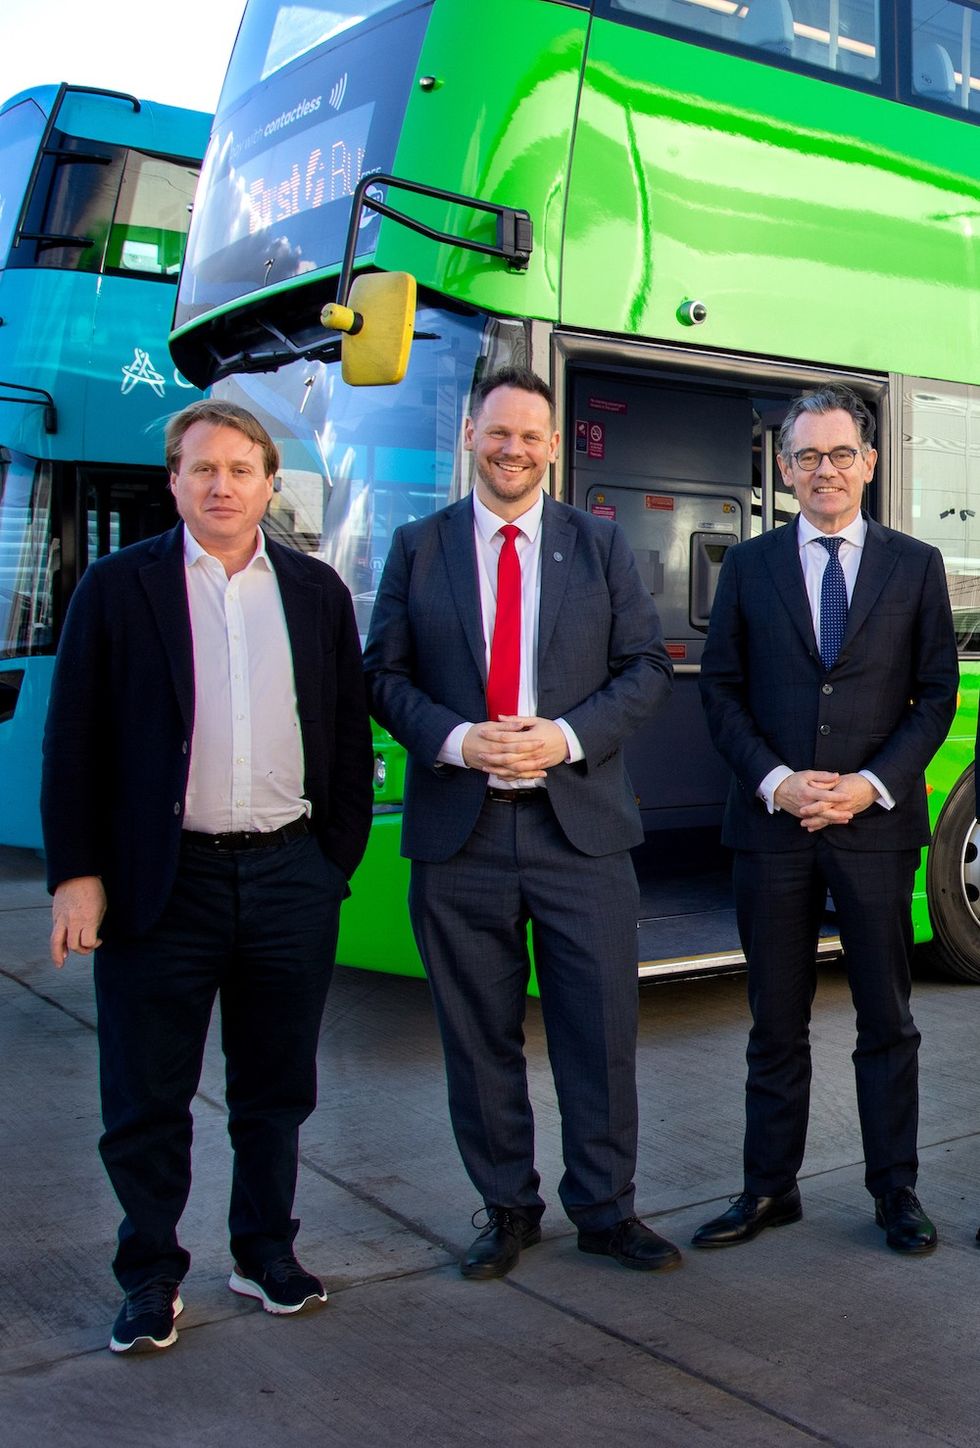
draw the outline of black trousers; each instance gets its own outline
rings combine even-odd
[[[229,1130],[234,1156],[229,1222],[232,1253],[241,1266],[257,1270],[291,1247],[300,1223],[292,1218],[298,1159],[298,1129],[316,1104],[316,1052],[321,1018],[335,954],[340,905],[348,890],[342,871],[325,857],[312,834],[270,849],[217,854],[184,845],[173,893],[161,920],[150,933],[137,939],[111,939],[96,952],[95,971],[104,1134],[99,1149],[124,1213],[113,1270],[126,1292],[159,1275],[180,1281],[189,1266],[189,1254],[178,1244],[177,1229],[191,1186],[192,1100],[199,1082],[206,1037],[215,998],[220,995]]]
[[[920,1036],[910,1012],[911,894],[920,851],[869,852],[840,848],[827,839],[833,826],[815,835],[807,849],[776,854],[736,853],[734,875],[739,931],[748,962],[748,992],[753,1021],[749,1039],[744,1160],[746,1190],[757,1195],[776,1194],[793,1185],[804,1155],[811,1075],[809,1021],[816,984],[815,952],[828,887],[833,896],[856,1014],[857,1039],[853,1057],[868,1190],[874,1195],[915,1183],[917,1170],[918,1079],[917,1058]]]

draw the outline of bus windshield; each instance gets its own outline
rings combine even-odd
[[[222,93],[219,110],[228,108],[259,78],[263,81],[289,63],[378,12],[391,8],[394,0],[332,0],[331,4],[313,3],[292,3],[288,0],[264,0],[249,6],[244,17]]]
[[[45,116],[35,101],[28,99],[0,115],[0,152],[4,159],[3,172],[0,178],[0,263],[7,256],[17,224],[19,213],[32,170],[36,151],[44,131]]]
[[[340,264],[354,189],[363,174],[391,169],[430,5],[414,6],[391,17],[384,47],[375,45],[370,25],[336,38],[329,48],[319,42],[262,69],[276,16],[308,11],[270,1],[247,9],[244,31],[236,48],[232,75],[222,100],[201,175],[179,291],[175,324],[178,330],[203,313],[248,295]],[[377,216],[365,213],[358,251],[374,250],[377,232]],[[309,7],[324,27],[338,11]],[[249,40],[260,27],[265,41]]]
[[[471,387],[484,369],[520,361],[526,354],[526,326],[520,323],[422,306],[417,317],[417,334],[407,378],[396,386],[362,389],[347,387],[340,378],[340,362],[300,362],[271,374],[243,375],[219,384],[214,391],[258,413],[283,451],[279,488],[273,497],[265,525],[271,537],[324,559],[337,570],[353,594],[359,629],[366,636],[376,590],[394,530],[403,523],[428,515],[469,487],[469,456],[458,451]]]
[[[66,136],[54,158],[50,186],[31,206],[38,230],[11,251],[6,263],[13,267],[40,267],[177,280],[198,174],[197,165],[117,145],[100,144],[97,161],[88,158],[92,143]]]

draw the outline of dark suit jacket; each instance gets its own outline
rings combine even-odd
[[[837,847],[868,850],[913,849],[929,841],[924,769],[946,735],[955,710],[958,674],[955,640],[941,554],[935,548],[870,521],[839,658],[828,674],[820,661],[799,555],[796,525],[785,526],[731,548],[722,567],[702,663],[701,689],[712,738],[734,772],[724,820],[723,843],[740,850],[765,851],[808,847],[814,840],[787,811],[769,815],[755,790],[776,765],[850,773],[866,768],[878,777],[896,801],[890,812],[875,804],[844,827],[829,827],[821,836]]]
[[[538,716],[566,719],[584,748],[584,760],[549,770],[547,784],[554,811],[569,842],[585,854],[600,855],[627,848],[643,840],[642,824],[623,762],[621,743],[663,705],[671,689],[671,672],[654,603],[640,579],[629,545],[619,527],[545,497],[542,525],[538,663]],[[486,719],[486,655],[481,616],[472,504],[469,496],[434,515],[396,530],[375,607],[365,657],[374,715],[409,751],[402,850],[410,858],[440,862],[457,852],[468,839],[484,801],[486,774],[437,764],[437,755],[449,734],[459,723]]]
[[[59,650],[44,741],[42,813],[50,890],[72,876],[101,875],[109,904],[103,934],[141,934],[153,926],[167,902],[176,873],[194,714],[193,656],[183,557],[183,524],[169,532],[100,559],[87,569],[73,597]],[[370,828],[372,805],[372,750],[357,632],[350,597],[339,577],[325,564],[268,540],[268,553],[278,581],[291,647],[305,759],[305,796],[311,801],[313,830],[326,854],[349,876],[361,859]]]

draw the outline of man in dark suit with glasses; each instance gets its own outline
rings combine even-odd
[[[798,521],[730,549],[722,569],[702,663],[702,694],[712,737],[733,771],[722,840],[735,851],[734,878],[739,930],[748,965],[748,992],[753,1021],[749,1037],[743,1191],[723,1214],[699,1228],[692,1240],[701,1248],[736,1245],[803,1215],[797,1179],[805,1148],[811,1074],[809,1028],[818,933],[828,889],[833,895],[857,1017],[855,1072],[868,1187],[889,1246],[904,1253],[924,1253],[936,1246],[936,1230],[916,1198],[917,1056],[920,1037],[910,1012],[911,894],[921,849],[930,835],[923,770],[944,739],[954,713],[958,678],[956,647],[942,559],[937,549],[880,525],[861,512],[864,490],[875,472],[874,421],[863,401],[847,387],[829,384],[794,401],[780,430],[778,467],[800,503]]]

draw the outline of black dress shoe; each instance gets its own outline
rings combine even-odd
[[[539,1243],[541,1239],[540,1225],[519,1212],[502,1208],[487,1208],[488,1220],[461,1262],[461,1272],[464,1277],[479,1280],[486,1280],[505,1276],[517,1263],[522,1249]]]
[[[578,1246],[582,1252],[611,1256],[622,1265],[637,1270],[666,1270],[680,1265],[682,1258],[678,1248],[646,1227],[636,1216],[621,1221],[611,1228],[594,1230],[579,1229]]]
[[[936,1228],[924,1211],[912,1187],[902,1187],[886,1193],[875,1200],[875,1224],[885,1229],[887,1245],[897,1251],[909,1254],[922,1254],[930,1252],[936,1247],[938,1238]]]
[[[698,1247],[723,1247],[750,1241],[764,1229],[796,1222],[803,1218],[799,1188],[795,1185],[786,1192],[772,1196],[757,1196],[746,1192],[732,1199],[732,1204],[725,1213],[697,1228],[691,1243]]]

